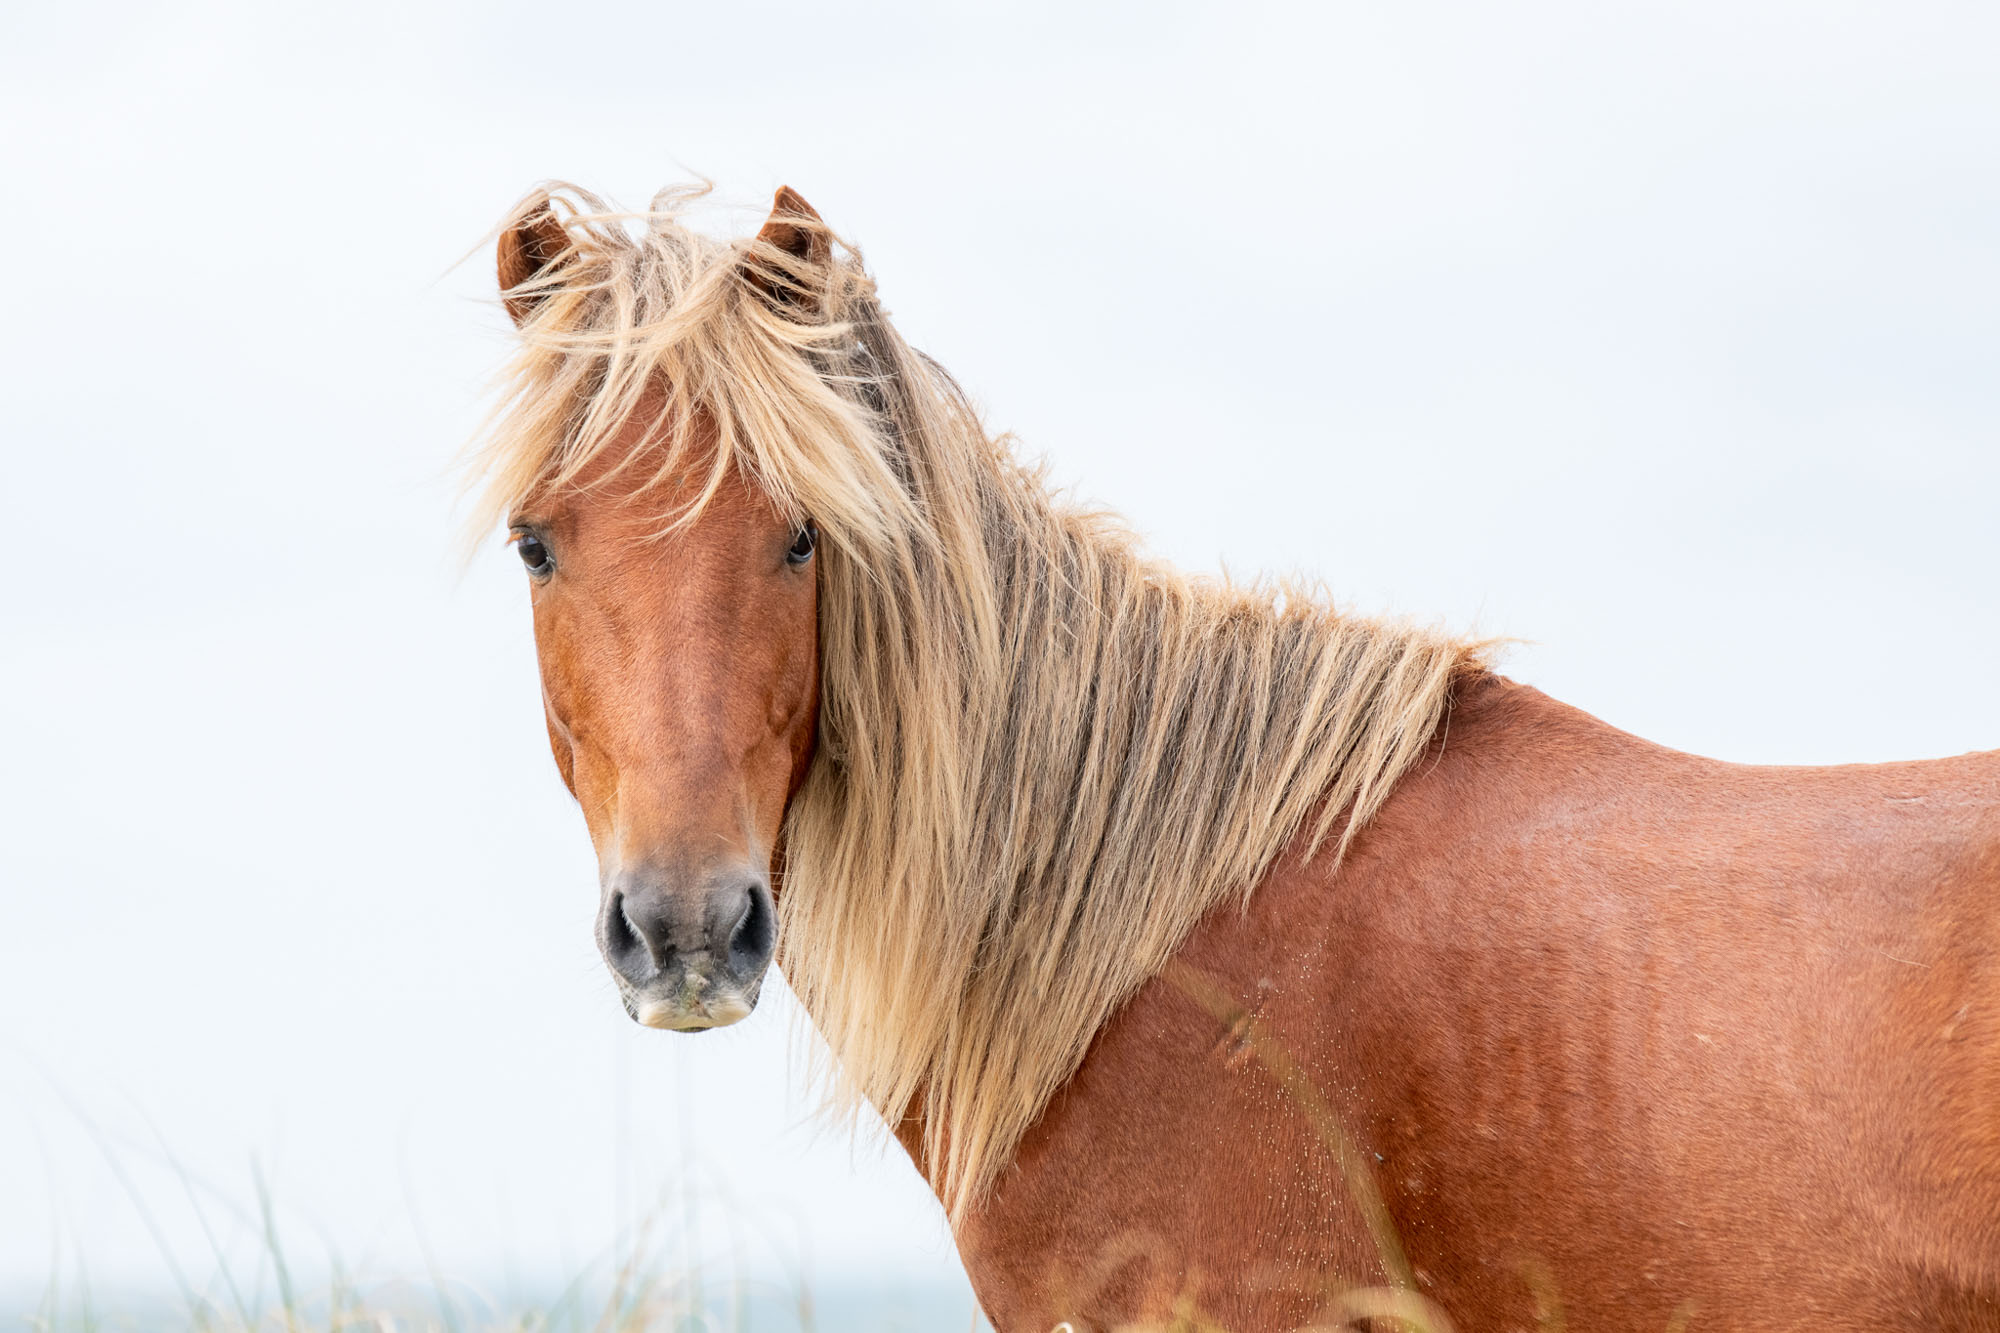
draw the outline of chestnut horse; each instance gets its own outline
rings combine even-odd
[[[756,238],[723,244],[685,226],[677,193],[634,215],[570,187],[528,197],[499,233],[499,281],[522,340],[484,456],[493,518],[504,515],[529,576],[549,738],[601,860],[599,943],[631,1016],[650,1027],[698,1031],[748,1016],[775,959],[830,1048],[841,1092],[880,1111],[940,1196],[982,1306],[1001,1331],[1172,1323],[1249,1331],[1401,1320],[1470,1329],[2000,1329],[2000,751],[1924,763],[1818,769],[1742,767],[1661,749],[1492,673],[1478,644],[1335,613],[1309,588],[1203,583],[1146,560],[1114,521],[1064,502],[985,431],[950,378],[896,335],[858,258],[788,189]]]

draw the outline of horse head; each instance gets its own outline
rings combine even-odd
[[[778,940],[773,865],[786,805],[805,777],[813,752],[819,693],[816,609],[819,535],[813,519],[767,493],[717,450],[712,421],[703,411],[678,411],[675,386],[651,382],[617,421],[588,424],[601,438],[565,466],[547,464],[512,504],[506,523],[529,582],[547,732],[558,770],[584,813],[601,870],[596,939],[629,1014],[645,1026],[691,1032],[734,1023],[752,1012]],[[550,295],[546,284],[576,247],[546,196],[524,209],[498,240],[498,274],[511,317],[532,340]],[[803,199],[783,190],[740,275],[762,297],[785,305],[800,299],[787,280],[825,264],[826,234]],[[605,349],[571,347],[568,357],[588,363]]]

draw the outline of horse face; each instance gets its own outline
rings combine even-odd
[[[532,588],[533,618],[550,744],[562,777],[581,806],[599,859],[601,894],[596,936],[629,1015],[647,1026],[687,1031],[732,1024],[752,1011],[777,940],[771,862],[784,810],[810,762],[818,700],[815,533],[785,521],[763,493],[733,474],[694,519],[662,536],[658,504],[589,476],[557,496],[530,496],[509,522]]]

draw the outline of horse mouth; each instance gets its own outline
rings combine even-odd
[[[756,998],[729,984],[709,986],[700,994],[690,994],[684,987],[677,995],[641,994],[631,997],[627,1003],[628,1013],[642,1026],[663,1030],[693,1032],[732,1025],[749,1016],[754,1008]]]

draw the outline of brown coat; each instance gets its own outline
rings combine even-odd
[[[1180,1310],[1246,1333],[1310,1322],[1337,1286],[1386,1277],[1329,1137],[1247,1040],[1252,1028],[1291,1059],[1333,1107],[1388,1208],[1418,1288],[1464,1329],[1532,1328],[1558,1311],[1574,1330],[1698,1328],[2000,1328],[2000,751],[1929,762],[1829,768],[1744,767],[1682,754],[1634,738],[1526,687],[1491,676],[1466,687],[1429,759],[1407,777],[1335,872],[1285,859],[1241,911],[1218,910],[1183,950],[1182,965],[1226,992],[1240,1013],[1215,1015],[1167,976],[1140,993],[1108,1027],[958,1240],[974,1284],[998,1329],[1107,1328]]]

